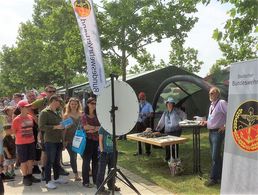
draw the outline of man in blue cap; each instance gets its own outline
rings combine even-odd
[[[160,132],[164,127],[165,133],[165,134],[175,136],[181,137],[182,130],[180,126],[179,127],[179,122],[185,119],[186,119],[186,113],[182,111],[182,110],[175,107],[176,103],[174,99],[172,97],[168,97],[168,98],[165,102],[167,110],[168,111],[164,111],[161,117],[155,130],[156,131],[160,133]],[[168,146],[166,146],[166,155],[165,160],[168,161],[169,161],[170,157],[170,147]],[[173,144],[172,153],[172,157],[174,158],[178,158],[178,155],[179,147],[177,144],[177,149],[176,153],[177,155],[175,157],[175,147]]]

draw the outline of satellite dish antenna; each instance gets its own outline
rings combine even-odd
[[[136,94],[129,84],[123,81],[115,80],[114,83],[114,98],[115,102],[114,103],[117,108],[116,113],[116,121],[115,125],[116,131],[116,135],[122,135],[126,134],[131,131],[131,130],[135,125],[137,121],[139,113],[139,105]],[[98,119],[102,127],[111,134],[113,134],[112,123],[110,112],[112,105],[111,85],[104,88],[100,95],[98,95],[97,99],[96,110]]]
[[[98,189],[96,195],[111,178],[112,180],[112,195],[114,195],[115,177],[116,177],[122,181],[139,195],[141,194],[126,177],[121,171],[121,170],[117,168],[117,163],[116,158],[117,160],[116,135],[116,127],[118,130],[118,135],[122,135],[125,134],[131,130],[135,124],[137,120],[139,108],[137,98],[135,93],[131,87],[127,83],[120,81],[114,81],[114,78],[118,79],[118,76],[114,74],[110,74],[112,84],[103,89],[97,100],[96,110],[98,118],[102,127],[108,131],[112,135],[113,145],[113,162],[114,166],[108,174],[108,175]],[[117,174],[118,172],[123,178],[118,177]],[[116,123],[116,118],[117,117],[117,122]]]

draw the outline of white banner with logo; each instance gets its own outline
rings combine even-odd
[[[223,162],[223,167],[221,189],[221,194],[258,194],[258,59],[232,64],[230,70],[229,96],[228,103],[228,108],[226,128],[225,143]]]
[[[95,15],[93,8],[92,0],[71,0],[77,20],[79,27],[83,43],[86,58],[87,66],[87,70],[90,86],[94,94],[98,95],[105,86],[106,83],[102,56],[99,38],[98,32]]]

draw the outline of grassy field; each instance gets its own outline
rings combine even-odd
[[[168,164],[164,160],[165,154],[165,150],[161,148],[153,148],[152,153],[150,157],[144,156],[132,156],[136,151],[136,142],[134,141],[122,140],[118,141],[119,156],[118,161],[118,165],[125,168],[138,175],[176,194],[220,194],[220,186],[218,185],[209,188],[203,185],[204,181],[208,178],[208,174],[210,169],[210,153],[208,139],[208,134],[207,130],[203,129],[201,135],[201,169],[203,174],[201,178],[197,175],[193,175],[192,171],[193,167],[192,161],[192,157],[193,152],[192,147],[192,135],[191,131],[183,132],[182,137],[188,138],[188,142],[180,145],[180,149],[179,154],[182,161],[184,167],[184,171],[182,175],[178,176],[171,176],[169,170]]]

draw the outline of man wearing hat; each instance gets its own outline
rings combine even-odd
[[[179,127],[179,122],[185,119],[186,119],[186,113],[182,111],[182,110],[175,107],[176,103],[174,99],[172,97],[168,97],[168,98],[165,102],[167,110],[168,111],[163,112],[162,116],[161,117],[155,130],[155,131],[159,132],[157,133],[158,135],[163,128],[164,128],[164,130],[165,134],[169,135],[181,137],[182,130],[180,126]],[[179,147],[177,143],[177,149],[176,153],[177,155],[175,155],[175,147],[173,144],[172,151],[172,157],[174,158],[178,158]],[[166,146],[166,155],[165,159],[167,162],[170,158],[170,147],[168,146]]]
[[[142,132],[146,130],[146,128],[150,127],[151,118],[153,115],[153,110],[152,105],[148,102],[146,100],[146,96],[144,92],[140,92],[138,96],[139,102],[139,115],[138,120],[136,126],[137,131],[138,133]],[[142,151],[141,142],[137,142],[138,150],[134,155],[142,155]],[[150,144],[145,144],[145,151],[147,156],[149,156],[151,152],[150,151]]]

